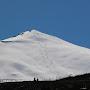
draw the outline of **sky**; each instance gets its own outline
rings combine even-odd
[[[90,48],[90,0],[0,0],[0,38],[1,40],[12,36],[16,36],[18,34],[23,32],[27,30],[28,27],[37,29],[37,30],[48,34],[53,35],[70,42],[84,47]]]

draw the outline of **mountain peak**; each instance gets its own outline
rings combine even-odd
[[[33,29],[32,28],[31,33],[41,33],[41,32],[35,29]]]
[[[71,44],[57,37],[43,33],[34,29],[30,30],[32,31],[27,31],[23,32],[20,34],[14,37],[12,37],[2,40],[3,41],[28,41],[29,40],[34,41],[38,41],[42,42],[45,41],[49,41],[62,44],[67,44],[65,45]]]
[[[32,31],[26,31],[21,33],[20,35],[25,35],[33,33],[31,34],[35,34],[42,33],[34,29],[30,30]]]
[[[37,36],[37,38],[40,37],[47,36],[47,35],[34,29],[30,30],[32,31],[27,31],[23,32],[20,34],[14,37],[12,37],[2,40],[3,41],[15,41],[28,40],[32,38],[36,38]]]

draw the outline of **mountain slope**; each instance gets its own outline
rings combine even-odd
[[[34,77],[39,78],[39,80],[46,80],[51,79],[49,80],[65,77],[69,75],[75,75],[85,73],[90,73],[90,49],[84,48],[65,41],[56,37],[52,36],[39,32],[35,30],[30,31],[27,31],[15,37],[12,37],[1,41],[0,44],[0,79],[8,79],[25,80],[33,80]]]

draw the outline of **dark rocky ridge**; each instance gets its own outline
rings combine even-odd
[[[70,76],[69,77],[58,80],[52,81],[38,81],[34,79],[34,81],[30,81],[18,82],[12,82],[0,83],[0,90],[90,90],[90,73],[87,74],[81,75],[79,75],[74,77]]]

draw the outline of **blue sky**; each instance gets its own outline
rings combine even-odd
[[[14,35],[14,36],[21,32],[25,31],[28,26],[30,27],[34,27],[38,30],[42,32],[44,32],[53,35],[57,36],[63,39],[73,43],[79,45],[90,48],[90,0],[0,0],[0,39],[3,39]]]

